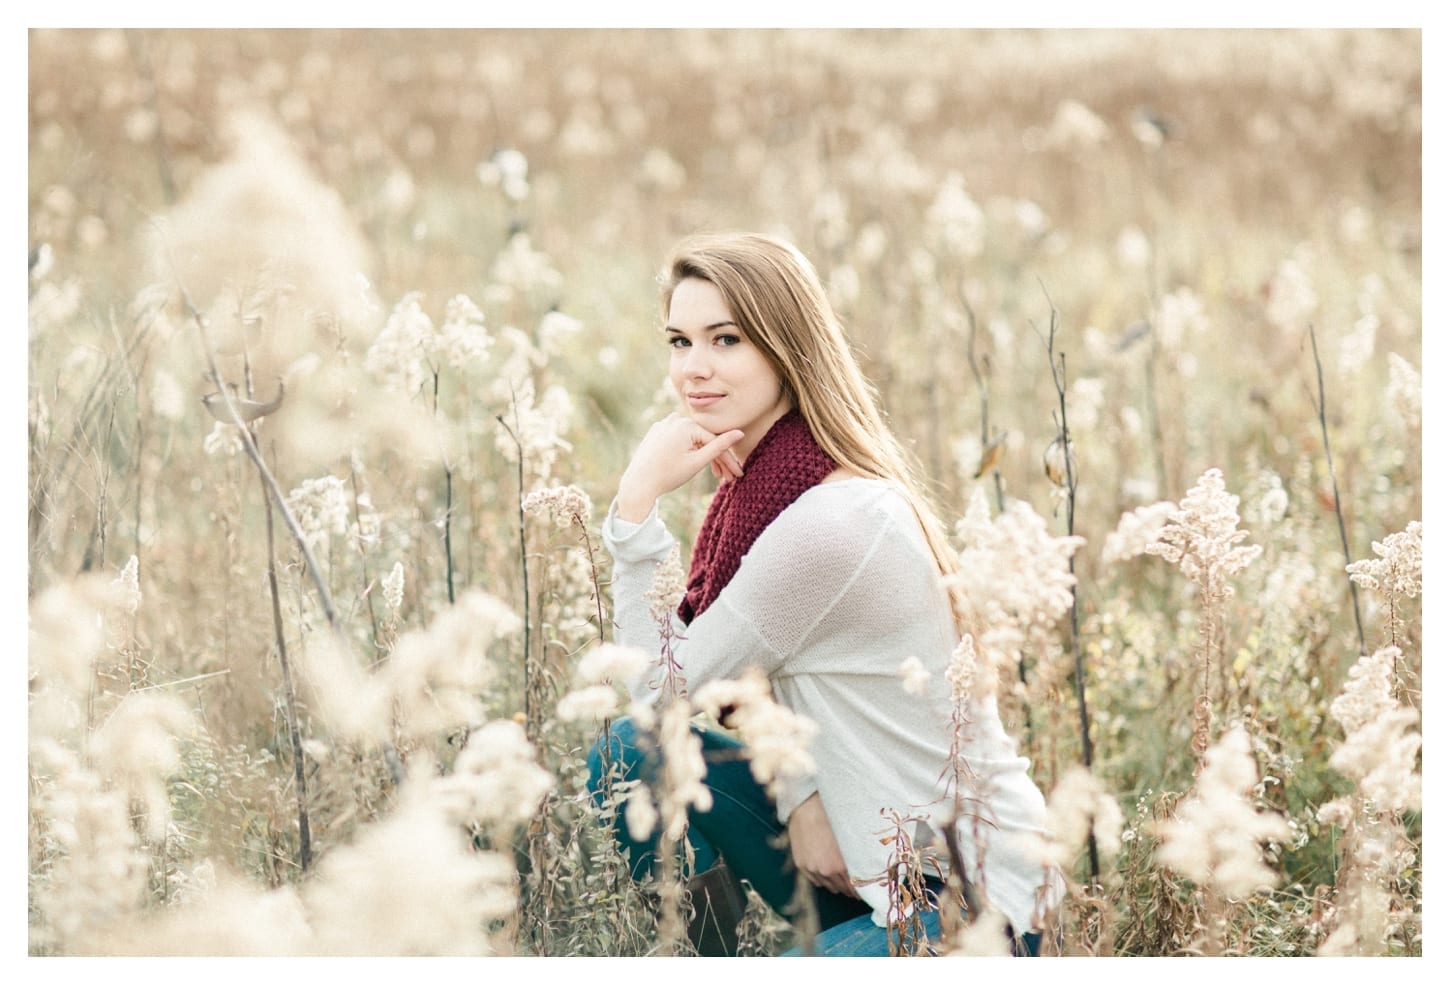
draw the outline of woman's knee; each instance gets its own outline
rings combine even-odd
[[[629,717],[612,720],[606,725],[591,748],[588,757],[590,791],[598,795],[607,775],[614,780],[633,779],[638,775],[645,758],[639,744],[637,728]]]

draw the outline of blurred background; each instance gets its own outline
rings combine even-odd
[[[321,479],[347,489],[352,512],[316,543],[359,645],[379,648],[374,587],[395,562],[409,569],[401,624],[423,624],[464,585],[481,586],[529,613],[519,571],[517,499],[537,486],[569,482],[589,493],[601,517],[634,441],[669,405],[656,273],[672,242],[698,230],[751,229],[786,235],[814,261],[896,428],[918,455],[950,526],[980,488],[994,511],[1022,499],[1064,534],[1066,491],[1043,464],[1061,422],[1047,339],[1058,353],[1076,471],[1077,566],[1103,764],[1126,802],[1185,773],[1186,718],[1162,705],[1197,635],[1182,587],[1155,569],[1106,564],[1102,544],[1127,509],[1181,497],[1208,468],[1220,469],[1265,560],[1244,577],[1228,633],[1236,688],[1285,748],[1323,749],[1324,710],[1360,649],[1337,513],[1353,558],[1421,516],[1421,33],[1405,30],[146,30],[32,30],[29,35],[29,575],[31,595],[84,571],[113,575],[136,556],[145,599],[123,689],[138,685],[136,653],[154,682],[226,669],[231,720],[212,723],[241,744],[275,741],[261,515],[257,479],[204,406],[210,350],[225,381],[259,402],[286,393],[258,437],[284,491]],[[1062,716],[1040,715],[1030,750],[1048,776],[1077,755],[1063,675],[1047,674],[1028,702],[1060,701]],[[667,505],[671,526],[687,536],[710,491],[701,485]],[[1308,768],[1283,808],[1301,811],[1333,783]],[[1307,884],[1332,872],[1331,852],[1317,841],[1299,861]],[[1365,592],[1362,619],[1372,650],[1385,615]],[[298,586],[288,616],[317,616]],[[518,681],[490,700],[511,715]]]

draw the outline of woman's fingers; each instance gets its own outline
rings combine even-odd
[[[710,467],[715,478],[720,479],[743,477],[743,468],[739,458],[730,447],[743,437],[743,431],[735,429],[717,434],[711,432],[682,415],[675,413],[666,420],[677,421],[687,424],[692,430],[692,447],[701,451],[716,449],[724,449],[711,455]]]
[[[695,455],[711,464],[713,471],[717,466],[732,475],[738,476],[743,473],[738,470],[738,463],[734,463],[734,456],[727,450],[744,436],[744,432],[737,429],[725,432],[717,436],[711,436],[703,444],[698,446]],[[716,476],[721,476],[721,472],[716,472]]]
[[[813,885],[849,897],[858,897],[858,892],[853,885],[818,792],[812,794],[793,811],[788,820],[789,843],[793,863]]]
[[[728,449],[725,453],[715,460],[720,466],[716,476],[722,478],[727,475],[732,478],[739,478],[743,476],[743,468],[733,449]]]

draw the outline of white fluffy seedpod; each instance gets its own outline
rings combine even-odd
[[[1208,750],[1193,796],[1178,806],[1175,817],[1164,823],[1160,830],[1162,841],[1156,859],[1164,865],[1202,885],[1211,885],[1233,899],[1274,887],[1279,876],[1263,862],[1262,843],[1287,841],[1292,831],[1281,815],[1257,811],[1246,797],[1258,781],[1248,734],[1237,725]]]

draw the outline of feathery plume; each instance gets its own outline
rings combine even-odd
[[[1394,670],[1400,657],[1399,648],[1391,646],[1361,657],[1351,669],[1342,691],[1330,706],[1330,714],[1345,732],[1345,740],[1330,757],[1330,765],[1356,783],[1356,789],[1371,811],[1396,813],[1419,808],[1421,801],[1421,777],[1414,767],[1423,739],[1413,728],[1419,719],[1415,710],[1398,702],[1393,695]],[[1349,800],[1342,798],[1321,809],[1321,818],[1342,817]]]
[[[402,605],[405,587],[405,571],[401,562],[396,562],[388,575],[383,578],[381,584],[382,595],[389,610],[395,617]]]
[[[1354,581],[1361,586],[1408,598],[1417,597],[1421,592],[1423,559],[1422,522],[1412,520],[1404,531],[1390,535],[1382,542],[1372,542],[1372,550],[1379,557],[1352,562],[1346,569]]]
[[[930,675],[918,657],[912,656],[905,659],[898,669],[897,676],[902,679],[902,686],[907,693],[918,696],[924,695],[930,682]]]
[[[1227,493],[1221,471],[1212,467],[1204,473],[1173,512],[1169,514],[1157,539],[1144,547],[1144,553],[1159,556],[1180,567],[1181,571],[1207,595],[1227,597],[1234,593],[1227,579],[1247,567],[1263,550],[1257,545],[1234,547],[1248,536],[1247,531],[1238,530],[1237,496]]]
[[[132,554],[117,576],[114,583],[118,592],[119,604],[128,614],[135,614],[139,607],[142,597],[139,585],[138,560],[136,555]]]
[[[729,728],[737,729],[747,747],[752,776],[775,798],[793,780],[810,775],[816,767],[810,749],[819,727],[810,719],[796,714],[773,699],[768,679],[758,668],[752,668],[738,679],[712,681],[700,688],[694,696],[695,705],[712,717],[719,718],[726,709],[731,709],[722,722]]]
[[[296,518],[304,539],[312,549],[317,550],[326,545],[331,536],[342,536],[347,533],[351,512],[351,498],[343,480],[337,476],[327,475],[307,480],[287,494],[286,501]]]
[[[1127,560],[1145,553],[1150,545],[1158,541],[1165,527],[1178,508],[1169,500],[1136,508],[1121,515],[1117,528],[1106,537],[1102,554],[1104,563]]]
[[[1048,799],[1042,859],[1045,867],[1067,868],[1072,865],[1091,833],[1098,848],[1108,860],[1112,859],[1119,849],[1124,818],[1116,799],[1107,793],[1099,780],[1083,767],[1075,765],[1062,775]]]
[[[1233,727],[1208,751],[1193,794],[1160,829],[1161,843],[1157,853],[1158,862],[1202,885],[1212,887],[1228,898],[1239,898],[1274,887],[1279,876],[1263,862],[1262,843],[1287,841],[1292,832],[1281,815],[1258,811],[1246,798],[1258,781],[1248,733],[1240,726]]]
[[[566,528],[576,521],[587,525],[590,518],[592,505],[587,494],[574,485],[556,486],[535,489],[523,499],[522,508],[526,514],[551,517],[557,527]]]

